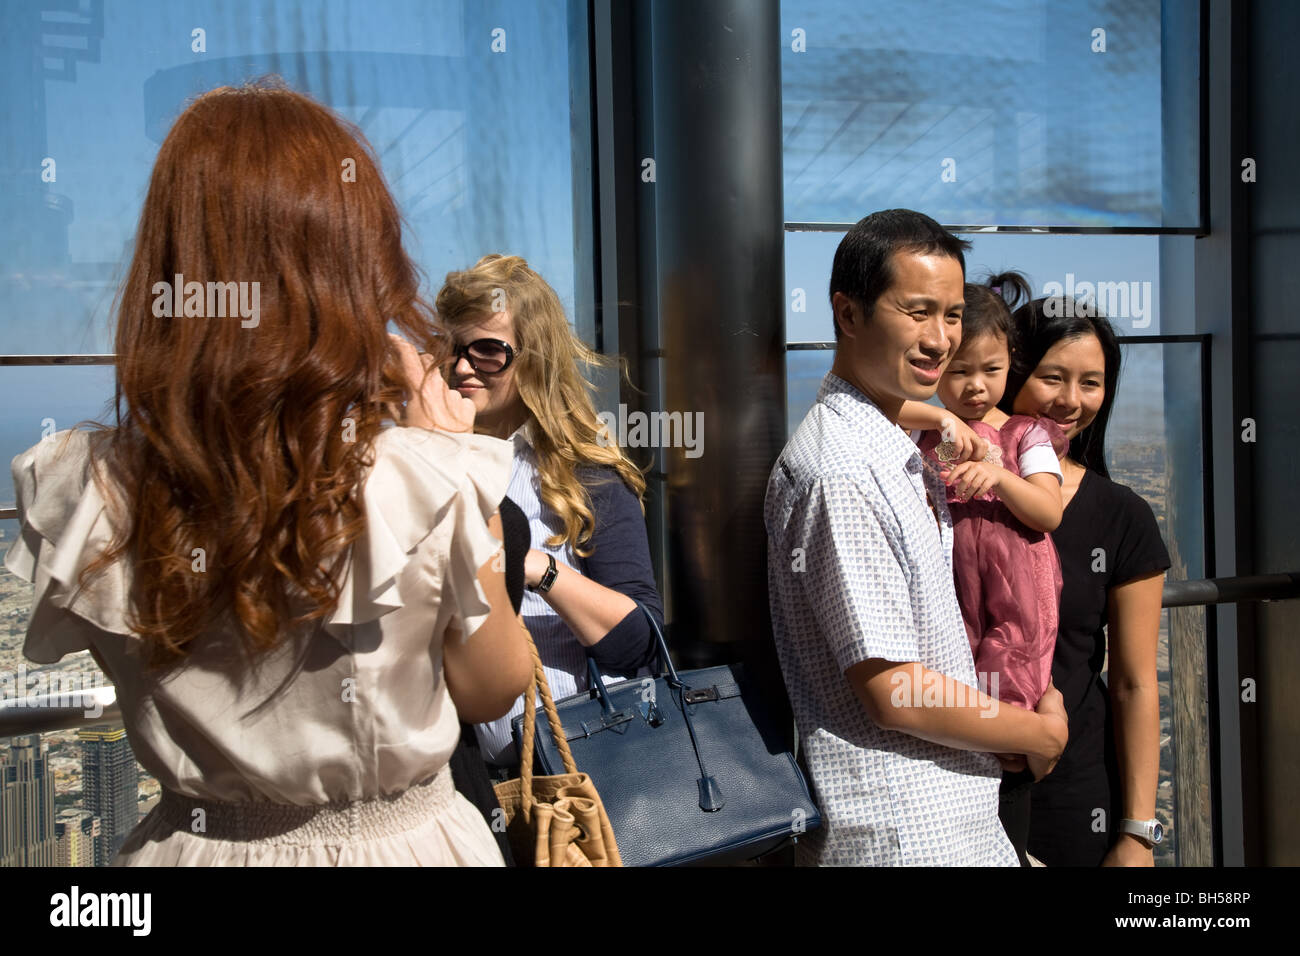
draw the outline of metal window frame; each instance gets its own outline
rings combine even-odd
[[[956,224],[944,226],[950,233],[970,235],[1017,234],[1040,235],[1146,235],[1159,236],[1178,235],[1203,236],[1208,234],[1205,227],[1105,226],[1080,226],[1062,225],[1040,226],[974,224]],[[804,222],[786,221],[785,232],[847,232],[855,223],[825,222]]]
[[[41,366],[80,366],[113,365],[116,360],[115,354],[46,354],[44,355],[0,355],[0,366],[24,367]]]

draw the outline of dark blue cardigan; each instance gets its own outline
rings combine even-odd
[[[587,558],[578,557],[579,569],[585,576],[644,605],[663,628],[663,604],[656,587],[650,555],[645,521],[638,499],[611,467],[582,469],[580,477],[591,498],[594,526],[593,535],[583,548],[592,552]],[[642,667],[654,664],[657,656],[656,645],[649,625],[640,609],[634,609],[587,652],[605,674],[631,676]]]

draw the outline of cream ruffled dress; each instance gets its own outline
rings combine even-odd
[[[252,666],[242,662],[235,635],[217,630],[200,639],[184,665],[160,678],[143,665],[142,644],[124,623],[131,568],[121,559],[77,592],[78,573],[102,552],[113,534],[103,499],[91,478],[86,431],[61,432],[15,458],[12,467],[22,529],[5,566],[36,586],[24,653],[36,663],[53,663],[69,653],[92,647],[110,671],[134,755],[163,786],[163,798],[127,839],[114,865],[502,865],[502,856],[481,814],[452,788],[448,761],[458,740],[459,720],[442,673],[443,644],[475,632],[490,610],[475,573],[500,547],[485,525],[505,494],[511,467],[512,445],[486,436],[392,428],[379,433],[362,493],[368,531],[353,546],[337,608],[321,624],[296,634]],[[205,573],[221,574],[221,556],[208,553]]]

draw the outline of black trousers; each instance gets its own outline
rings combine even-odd
[[[516,866],[503,826],[504,819],[473,726],[462,723],[460,740],[449,762],[452,772],[455,788],[479,810],[492,830],[507,866]]]
[[[999,796],[999,817],[1020,861],[1022,867],[1030,866],[1026,850],[1029,839],[1031,818],[1031,793],[1034,781],[1032,773],[1028,769],[1016,772],[1004,771]]]

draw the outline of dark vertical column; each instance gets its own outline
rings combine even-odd
[[[1207,571],[1221,577],[1253,573],[1250,554],[1249,465],[1241,439],[1242,419],[1249,416],[1248,322],[1246,185],[1241,182],[1241,161],[1246,155],[1245,123],[1248,111],[1246,60],[1247,4],[1238,2],[1205,5],[1203,48],[1208,75],[1203,157],[1207,168],[1202,185],[1208,192],[1209,234],[1195,241],[1196,331],[1213,335],[1210,376],[1212,396],[1212,485],[1214,497],[1213,549]],[[1215,821],[1222,866],[1258,863],[1256,835],[1256,766],[1253,760],[1253,731],[1242,722],[1250,719],[1240,699],[1240,678],[1253,675],[1253,605],[1242,603],[1209,609],[1207,666],[1217,700],[1211,703],[1211,714],[1217,712],[1218,759],[1212,767]]]
[[[674,644],[685,660],[744,659],[761,680],[772,681],[773,699],[785,705],[770,634],[763,502],[768,474],[784,443],[783,219],[779,5],[777,0],[660,0],[651,6],[654,140],[654,203],[657,238],[655,292],[658,304],[664,410],[703,424],[701,445],[663,450]]]
[[[595,223],[596,205],[595,184],[598,178],[592,168],[595,153],[593,143],[595,132],[595,102],[592,89],[593,59],[592,26],[589,5],[585,0],[567,0],[568,57],[569,61],[571,116],[570,120],[573,208],[573,238],[575,251],[574,275],[575,297],[572,318],[577,336],[600,351],[596,341],[598,324],[596,298],[599,282],[595,272],[598,259],[590,250],[591,240],[598,235]]]
[[[1300,126],[1296,122],[1294,100],[1282,92],[1300,82],[1300,65],[1285,39],[1300,28],[1300,8],[1280,0],[1254,0],[1250,5],[1248,155],[1257,162],[1257,181],[1241,187],[1249,198],[1249,250],[1247,283],[1250,311],[1248,366],[1249,412],[1257,424],[1256,442],[1244,446],[1251,466],[1250,509],[1242,516],[1252,520],[1251,550],[1256,572],[1289,572],[1300,568],[1300,519],[1295,506],[1295,482],[1300,463],[1300,425],[1292,411],[1300,400],[1296,369],[1300,361],[1300,323],[1294,305],[1300,289],[1295,263],[1300,247],[1300,190],[1293,171],[1293,159],[1300,146]],[[1295,732],[1300,723],[1300,700],[1293,690],[1300,675],[1300,642],[1296,642],[1296,601],[1255,604],[1254,669],[1241,675],[1256,679],[1255,703],[1241,703],[1243,732],[1252,730],[1257,749],[1252,755],[1243,747],[1243,764],[1252,757],[1257,768],[1258,829],[1254,841],[1258,856],[1250,856],[1249,829],[1247,864],[1293,866],[1300,862],[1300,822],[1295,811],[1295,794],[1300,784],[1300,765],[1295,758]]]
[[[626,377],[620,368],[592,369],[598,409],[622,417],[651,412],[661,407],[655,359],[658,337],[653,291],[654,271],[653,186],[641,183],[641,158],[653,153],[652,140],[654,115],[650,75],[649,6],[617,0],[592,0],[592,136],[594,147],[593,183],[596,212],[593,220],[596,288],[596,350],[626,360]],[[645,510],[651,557],[660,591],[667,598],[662,471],[653,448],[624,447],[630,458],[646,473]]]
[[[1216,841],[1214,785],[1218,765],[1218,700],[1207,694],[1213,666],[1214,610],[1197,606],[1168,609],[1169,715],[1174,761],[1172,771],[1173,823],[1171,844],[1179,866],[1213,866],[1222,856],[1220,839]],[[1201,345],[1162,345],[1166,410],[1184,407],[1189,396],[1201,395],[1201,415],[1166,415],[1166,540],[1171,560],[1167,581],[1203,578],[1213,575],[1213,436],[1211,397],[1206,389],[1212,346],[1209,341]],[[1202,152],[1202,94],[1205,89],[1201,17],[1188,18],[1186,10],[1162,4],[1160,34],[1162,123],[1163,224],[1180,226],[1195,222],[1204,233],[1210,229]],[[1196,275],[1194,241],[1186,236],[1160,237],[1160,332],[1178,334],[1196,332],[1195,289],[1187,277]]]

